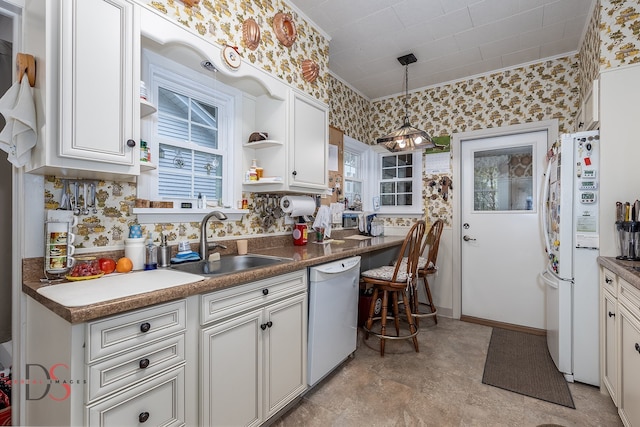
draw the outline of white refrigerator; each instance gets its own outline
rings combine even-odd
[[[551,151],[543,188],[542,207],[543,232],[549,263],[541,275],[546,289],[546,320],[547,342],[550,353],[557,367],[569,381],[576,381],[599,386],[599,371],[598,272],[597,259],[599,252],[598,192],[600,143],[598,130],[564,135]]]

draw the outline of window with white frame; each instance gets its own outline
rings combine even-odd
[[[346,135],[343,137],[344,143],[343,154],[344,196],[348,202],[348,207],[354,209],[362,209],[369,197],[369,191],[366,184],[369,172],[367,167],[369,163],[368,160],[370,147]]]
[[[413,152],[391,153],[379,154],[379,183],[378,190],[379,204],[382,212],[396,213],[418,213],[422,211],[421,193],[422,159],[422,154],[420,150]]]
[[[153,193],[164,199],[194,199],[200,194],[204,195],[210,200],[233,200],[232,180],[233,150],[230,143],[234,117],[234,95],[227,90],[221,90],[224,86],[214,78],[205,76],[183,66],[151,53],[146,53],[150,63],[147,85],[153,102],[157,107],[156,122],[152,134],[152,142],[157,148],[157,187]]]

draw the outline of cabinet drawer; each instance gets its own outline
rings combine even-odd
[[[87,418],[89,426],[111,426],[142,425],[182,426],[185,422],[185,382],[184,365],[178,368],[127,389],[111,398],[102,401],[98,404],[87,407]]]
[[[119,389],[124,388],[154,375],[166,369],[176,366],[185,360],[185,339],[184,334],[179,334],[130,352],[126,352],[118,356],[106,359],[96,364],[89,366],[89,381],[87,402],[90,403]]]
[[[147,344],[157,339],[185,330],[186,324],[186,300],[182,300],[174,302],[151,307],[89,323],[87,329],[87,364],[99,359],[140,345]]]
[[[608,289],[611,294],[615,296],[617,292],[617,275],[607,269],[603,267],[601,271],[601,285],[604,289]]]
[[[238,314],[291,295],[307,290],[306,269],[296,272],[274,277],[256,282],[206,294],[201,296],[201,324],[203,324],[222,319],[231,315]]]
[[[619,287],[618,292],[618,296],[619,302],[623,304],[631,311],[636,313],[636,315],[640,316],[640,290],[623,279],[619,278],[618,281]]]

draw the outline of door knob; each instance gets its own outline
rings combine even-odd
[[[469,237],[468,235],[464,235],[463,238],[464,241],[474,241],[477,239]]]

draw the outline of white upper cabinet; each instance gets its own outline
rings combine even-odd
[[[270,138],[266,141],[244,142],[244,171],[248,170],[254,158],[258,166],[264,169],[264,179],[247,182],[245,178],[244,189],[253,192],[271,192],[280,191],[319,194],[324,194],[328,188],[328,171],[327,167],[328,145],[328,109],[326,105],[295,90],[290,89],[288,103],[276,102],[259,97],[255,102],[255,131],[267,132]]]
[[[128,0],[69,0],[50,2],[34,2],[27,8],[26,33],[26,50],[35,52],[38,65],[38,83],[35,88],[39,90],[41,104],[37,106],[39,122],[39,141],[26,171],[62,176],[93,177],[132,180],[139,172],[139,133],[140,109],[139,102],[140,44],[138,6]]]
[[[289,154],[290,164],[289,186],[293,189],[326,191],[328,187],[327,155],[328,151],[328,110],[326,106],[307,96],[294,91],[292,95],[292,113]]]

